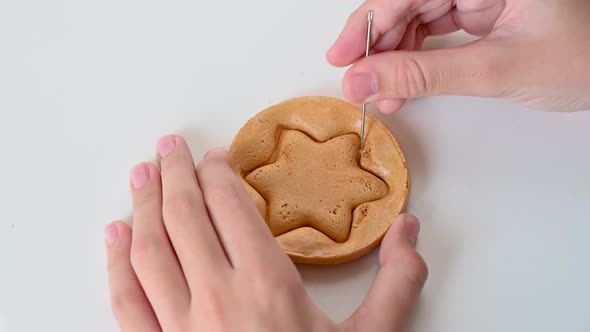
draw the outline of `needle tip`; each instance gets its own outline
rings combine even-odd
[[[369,11],[368,16],[368,21],[371,22],[372,22],[373,18],[373,11]]]

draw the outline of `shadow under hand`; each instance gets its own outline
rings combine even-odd
[[[346,263],[335,265],[306,265],[298,264],[297,267],[301,275],[308,293],[314,302],[331,318],[335,321],[342,321],[349,317],[352,313],[362,302],[378,271],[379,266],[378,261],[378,248],[368,254],[356,260]]]
[[[370,270],[375,263],[378,263],[378,260],[373,261],[373,256],[377,257],[379,255],[371,255],[378,250],[373,250],[371,253],[353,261],[346,263],[334,265],[314,265],[296,264],[297,267],[305,283],[317,285],[326,284],[333,284],[342,281],[353,279],[365,273],[365,271]]]
[[[448,312],[448,295],[446,295],[450,290],[451,279],[450,278],[454,265],[453,257],[455,256],[456,248],[453,244],[452,237],[444,232],[437,224],[431,222],[421,236],[422,245],[418,245],[418,250],[424,258],[429,268],[429,277],[418,303],[414,316],[412,318],[411,331],[429,331],[437,329],[435,316]]]

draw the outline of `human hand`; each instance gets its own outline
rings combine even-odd
[[[341,34],[327,54],[328,61],[335,66],[352,65],[343,80],[344,95],[353,102],[376,102],[381,112],[390,113],[402,107],[406,98],[448,94],[503,98],[535,108],[554,111],[590,110],[590,1],[581,0],[367,0],[350,17]],[[420,51],[425,37],[450,33],[460,29],[483,38],[459,47],[426,51]],[[368,10],[374,10],[372,38],[372,51],[376,54],[364,59],[365,37]]]
[[[105,229],[111,297],[114,315],[123,331],[208,331],[307,331],[403,331],[427,276],[426,265],[414,248],[419,230],[419,221],[411,215],[400,215],[383,239],[380,254],[380,271],[364,302],[350,318],[341,324],[333,323],[308,297],[297,269],[279,246],[232,169],[226,152],[217,148],[208,152],[195,170],[191,153],[185,141],[179,136],[166,136],[157,145],[161,173],[155,165],[147,163],[132,168],[130,185],[133,196],[133,229],[121,221],[112,223]]]

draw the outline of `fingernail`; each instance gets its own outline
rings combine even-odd
[[[165,158],[176,146],[177,142],[177,140],[176,136],[172,135],[161,138],[157,144],[157,152],[161,159]]]
[[[353,101],[357,101],[358,102],[363,101],[372,96],[376,95],[379,91],[379,84],[377,76],[371,73],[355,73],[350,76],[349,80],[350,84],[348,93],[348,97]]]
[[[119,236],[119,233],[116,225],[111,223],[112,224],[107,225],[104,231],[105,235],[105,240],[107,244],[108,247],[110,247],[115,243]]]
[[[417,238],[420,231],[420,224],[417,218],[411,215],[404,215],[403,224],[404,222],[404,234],[413,247],[415,247],[417,242]]]
[[[149,171],[147,166],[143,164],[142,164],[135,166],[131,171],[131,179],[132,185],[134,189],[139,189],[143,187],[149,180],[150,176],[149,175]]]

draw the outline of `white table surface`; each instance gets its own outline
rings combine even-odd
[[[197,157],[212,146],[228,146],[240,126],[262,108],[291,97],[313,94],[341,97],[340,80],[345,70],[329,67],[323,55],[359,1],[199,1],[79,0],[9,0],[0,2],[0,154],[0,331],[117,331],[109,306],[102,229],[109,221],[130,216],[131,202],[127,187],[128,169],[137,162],[153,159],[157,138],[168,133],[185,134]],[[439,97],[410,102],[400,114],[382,117],[398,138],[407,156],[414,186],[408,210],[421,218],[423,228],[418,248],[430,266],[430,277],[414,319],[412,331],[492,332],[503,331],[590,331],[590,113],[556,114],[533,111],[497,101],[460,97]],[[304,267],[300,268],[311,296],[336,320],[345,319],[360,302],[377,271],[377,251],[357,261],[336,267]],[[446,44],[466,40],[463,35],[432,42]]]

